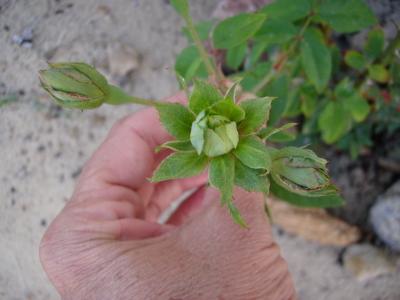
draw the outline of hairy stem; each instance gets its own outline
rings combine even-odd
[[[213,76],[220,81],[224,78],[221,72],[219,72],[215,65],[211,60],[209,55],[206,50],[194,25],[191,17],[189,16],[185,19],[188,30],[201,57],[206,68],[207,72],[209,76]]]

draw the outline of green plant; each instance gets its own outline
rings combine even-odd
[[[197,27],[203,40],[213,49],[212,53],[219,53],[216,65],[222,65],[229,78],[234,81],[241,79],[243,89],[262,97],[267,95],[279,98],[272,105],[269,125],[274,126],[283,118],[294,118],[300,123],[298,135],[291,135],[279,141],[286,142],[293,140],[292,144],[323,142],[348,151],[356,157],[364,147],[373,145],[373,137],[376,133],[390,135],[395,131],[400,129],[400,86],[399,81],[400,59],[397,51],[400,47],[400,34],[386,44],[383,30],[377,24],[376,18],[363,0],[276,0],[271,4],[267,5],[255,13],[243,13],[218,22],[209,21],[197,23]],[[178,55],[175,68],[178,74],[188,80],[196,76],[203,77],[208,76],[195,48],[191,44]],[[341,49],[337,36],[356,32],[373,25],[361,49]],[[189,36],[189,42],[194,41]]]
[[[59,63],[51,64],[49,69],[40,71],[40,79],[43,87],[58,104],[69,108],[88,109],[96,108],[104,103],[114,105],[130,103],[153,106],[158,110],[161,123],[175,139],[160,146],[156,151],[167,149],[172,152],[156,169],[151,179],[154,182],[196,176],[208,168],[209,183],[220,191],[222,204],[226,206],[235,221],[242,226],[247,226],[232,201],[234,185],[251,192],[261,192],[266,196],[271,192],[282,199],[299,206],[327,207],[341,205],[343,201],[330,181],[326,167],[327,161],[318,157],[313,151],[302,148],[294,147],[275,148],[265,143],[277,138],[285,138],[285,130],[295,125],[291,123],[276,128],[270,125],[274,110],[273,103],[281,101],[270,97],[252,97],[246,100],[241,99],[242,91],[238,81],[227,88],[225,78],[213,57],[209,55],[201,40],[204,35],[196,30],[189,12],[188,0],[172,0],[171,3],[186,22],[186,28],[195,46],[184,51],[195,51],[198,55],[198,61],[192,61],[185,73],[186,78],[177,74],[182,88],[187,89],[188,76],[195,83],[192,92],[188,94],[188,105],[164,102],[133,97],[126,94],[119,88],[108,84],[104,77],[92,67],[83,63]],[[240,31],[249,36],[265,21],[262,14],[255,18],[239,17],[245,24]],[[244,39],[233,36],[232,38],[221,38],[220,42],[227,45],[242,43]],[[194,78],[201,72],[207,73],[211,82]],[[221,37],[232,29],[223,27],[217,31]]]

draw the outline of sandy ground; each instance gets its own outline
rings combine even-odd
[[[105,106],[92,112],[66,111],[56,108],[38,88],[37,71],[45,66],[46,60],[83,60],[101,67],[112,80],[118,79],[109,74],[106,62],[107,50],[112,43],[128,44],[139,54],[138,67],[128,79],[122,80],[126,88],[141,96],[161,98],[173,94],[177,88],[172,70],[175,56],[186,43],[180,32],[180,20],[165,1],[101,0],[59,1],[47,0],[0,0],[0,98],[15,93],[17,100],[0,108],[0,299],[8,300],[31,299],[59,299],[42,270],[38,258],[39,241],[47,226],[68,200],[81,167],[102,140],[114,122],[136,108],[115,108]],[[400,273],[380,277],[367,283],[359,283],[338,264],[337,259],[341,249],[317,245],[286,234],[277,234],[277,239],[293,273],[300,299],[308,300],[333,299],[400,300]],[[27,27],[33,27],[33,43],[31,48],[25,48],[12,41],[12,36],[20,33]],[[195,18],[203,18],[209,15],[217,1],[193,1]]]

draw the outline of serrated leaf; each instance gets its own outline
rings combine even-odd
[[[318,14],[321,19],[326,22],[336,31],[340,33],[348,33],[355,32],[372,25],[377,21],[373,13],[364,0],[323,0],[320,5]]]
[[[318,37],[316,33],[310,31],[306,33],[304,40],[301,43],[301,55],[302,65],[305,72],[310,81],[320,93],[324,90],[328,83],[330,79],[332,67],[332,63],[331,54],[328,48]]]
[[[164,103],[156,107],[159,113],[160,121],[170,134],[180,140],[188,140],[190,137],[191,126],[195,119],[195,116],[184,106],[180,104],[176,103]]]
[[[209,171],[209,180],[211,185],[219,190],[221,194],[221,200],[223,204],[228,203],[232,201],[233,190],[234,184],[235,161],[233,156],[229,154],[226,154],[221,156],[216,157],[211,160]]]
[[[180,153],[174,153],[164,159],[155,171],[151,180],[153,182],[158,182],[167,180],[191,177],[198,175],[205,169],[208,163],[208,158],[204,156],[200,156],[193,152],[184,152]]]
[[[296,123],[288,123],[278,128],[268,127],[261,130],[258,134],[258,136],[262,139],[269,139],[276,134],[294,127],[298,124]]]
[[[368,33],[368,35],[366,43],[364,48],[365,52],[370,59],[373,60],[377,59],[383,53],[384,49],[384,42],[385,44],[384,37],[385,39],[383,29],[379,27],[372,30]]]
[[[181,141],[175,140],[173,141],[169,141],[163,144],[156,148],[156,152],[158,152],[162,149],[169,149],[178,152],[192,152],[195,150],[193,146],[190,141],[191,140]]]
[[[181,53],[177,56],[175,66],[175,71],[182,77],[187,81],[189,81],[195,77],[207,78],[207,72],[203,62],[200,56],[196,47],[194,46],[189,46],[181,51]]]
[[[195,114],[199,113],[210,106],[223,99],[223,97],[217,89],[213,85],[202,80],[196,80],[195,83],[194,88],[189,100],[189,107]]]
[[[240,103],[240,107],[244,110],[245,114],[245,119],[239,124],[238,128],[241,134],[248,134],[254,132],[259,128],[266,123],[271,107],[271,103],[274,98],[270,97],[265,97],[263,98],[258,98],[244,101]]]
[[[369,77],[376,81],[380,83],[385,83],[389,81],[390,77],[389,71],[383,65],[379,64],[376,64],[369,66],[368,71]]]
[[[261,140],[254,136],[248,136],[241,139],[237,147],[233,152],[234,154],[242,163],[250,168],[257,169],[262,169],[267,171],[265,172],[269,172],[271,165],[271,158],[268,151],[266,147]]]
[[[347,51],[344,58],[347,65],[351,67],[360,71],[364,69],[367,63],[367,62],[363,55],[359,52],[354,50],[349,50],[351,51]]]
[[[172,5],[179,15],[186,19],[189,17],[189,5],[188,0],[170,0],[170,4]]]
[[[269,180],[267,175],[263,174],[263,171],[255,169],[250,168],[246,166],[237,159],[235,162],[235,184],[240,187],[247,191],[252,192],[261,192],[268,196],[269,190]]]
[[[271,19],[267,19],[260,28],[257,32],[254,37],[260,40],[269,44],[281,44],[286,42],[293,38],[297,34],[297,30],[295,26],[287,21],[283,20]]]
[[[281,186],[272,178],[271,181],[271,192],[277,197],[282,200],[294,205],[302,207],[313,207],[320,208],[335,207],[343,205],[344,201],[338,194],[334,193],[329,194],[325,195],[322,195],[318,193],[314,193],[310,192],[308,195],[304,194],[298,194],[287,190]]]
[[[226,63],[228,67],[235,70],[239,68],[242,63],[243,62],[246,55],[247,45],[247,43],[243,43],[233,48],[231,48],[227,50],[226,59]]]
[[[248,13],[243,13],[238,15],[228,18],[220,22],[216,27],[213,32],[213,41],[215,48],[222,49],[227,49],[235,47],[243,43],[247,40],[254,35],[254,34],[260,27],[265,20],[266,16],[262,14]]]
[[[308,15],[311,10],[310,0],[277,0],[272,3],[267,5],[263,8],[262,8],[261,12],[266,14],[268,18],[289,21],[295,21],[303,18]]]
[[[235,104],[231,99],[225,99],[216,103],[211,107],[211,111],[218,115],[221,115],[226,117],[232,121],[237,122],[239,122],[245,118],[245,113],[244,109],[240,106]]]
[[[347,111],[340,102],[336,101],[330,101],[325,107],[320,115],[318,119],[318,126],[322,134],[322,138],[326,143],[331,144],[337,141],[349,131],[352,125],[350,112]]]

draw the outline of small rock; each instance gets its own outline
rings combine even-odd
[[[381,240],[394,251],[400,251],[400,195],[395,196],[389,196],[384,198],[380,200],[371,208],[370,215],[370,221],[375,232],[380,239]]]
[[[139,67],[139,56],[136,50],[129,46],[125,44],[119,43],[114,43],[108,47],[107,52],[108,61],[109,69],[112,75],[119,78],[126,76],[133,71]]]
[[[295,207],[278,200],[271,199],[268,203],[272,214],[273,223],[279,226],[288,232],[302,237],[308,240],[315,241],[321,244],[336,246],[346,246],[355,242],[360,239],[360,232],[358,228],[350,225],[341,220],[331,216],[322,209],[308,208],[309,209]]]
[[[12,35],[12,41],[20,46],[27,48],[31,48],[32,47],[33,39],[33,27],[25,27],[20,34],[16,34]]]
[[[348,248],[344,254],[343,259],[344,267],[351,273],[360,281],[367,281],[381,275],[388,274],[396,271],[396,262],[399,258],[394,257],[389,255],[382,250],[374,247],[369,244],[356,244]]]

